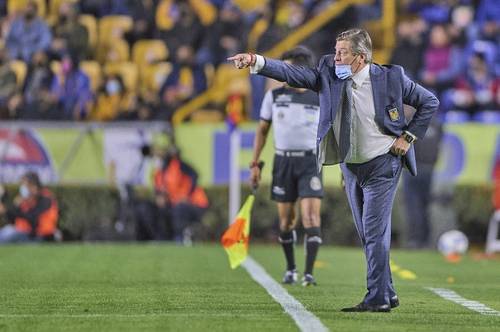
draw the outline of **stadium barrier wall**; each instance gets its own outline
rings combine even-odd
[[[63,233],[65,241],[96,241],[100,240],[113,241],[134,240],[134,229],[133,202],[126,204],[121,201],[119,193],[115,187],[106,185],[66,185],[49,186],[58,199],[60,207],[60,219],[59,226]],[[433,204],[433,209],[454,210],[455,227],[465,232],[472,243],[484,243],[486,236],[489,218],[494,210],[491,201],[492,187],[485,185],[457,185],[451,195],[436,195]],[[352,222],[352,217],[344,193],[340,187],[327,187],[322,205],[323,236],[326,244],[347,245],[357,245],[358,238]],[[210,202],[210,208],[204,216],[202,224],[194,226],[195,239],[203,241],[218,241],[222,233],[227,228],[228,212],[228,186],[213,186],[206,189]],[[254,241],[275,241],[279,229],[275,204],[269,199],[270,190],[268,185],[263,185],[258,192],[252,215],[252,237]],[[393,213],[393,239],[396,246],[405,244],[404,232],[405,228],[401,193],[398,193]],[[435,213],[433,220],[435,231],[447,226],[443,216]],[[152,193],[149,188],[139,187],[135,190],[139,199],[152,198]],[[19,187],[15,185],[7,185],[7,191],[11,198],[15,196]],[[243,187],[243,198],[250,192],[248,187]]]

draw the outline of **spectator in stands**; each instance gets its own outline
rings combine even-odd
[[[485,54],[476,52],[470,57],[465,74],[458,78],[455,85],[455,88],[445,94],[446,98],[451,99],[451,104],[453,109],[465,110],[471,114],[478,111],[491,110],[500,110],[500,79],[495,76],[485,59]]]
[[[416,79],[422,65],[422,60],[424,48],[424,42],[423,35],[426,28],[425,21],[416,18],[415,20],[403,21],[398,24],[397,31],[398,35],[397,44],[393,51],[390,63],[392,63],[403,66],[405,68],[405,72],[411,79]]]
[[[136,41],[143,39],[151,39],[155,37],[155,33],[156,29],[155,24],[155,12],[156,10],[155,1],[151,0],[143,0],[139,1],[133,1],[134,8],[132,14],[134,20],[133,29],[125,34],[125,38],[129,44],[129,45],[133,45]]]
[[[451,44],[449,35],[444,25],[436,25],[431,28],[430,35],[429,45],[424,52],[424,62],[421,74],[421,80],[426,87],[433,89],[439,94],[447,88],[450,87],[456,78],[460,73],[462,62],[461,54],[458,49]]]
[[[13,110],[12,102],[16,93],[17,89],[17,80],[15,72],[11,69],[6,53],[4,49],[0,49],[0,119],[4,119],[12,117],[12,108]]]
[[[197,172],[189,165],[181,159],[179,150],[175,147],[170,147],[164,156],[161,167],[156,170],[154,176],[154,183],[156,202],[157,206],[161,207],[169,205],[174,239],[177,243],[189,244],[191,240],[190,228],[189,227],[191,223],[200,222],[202,217],[208,206],[208,199],[203,189],[197,184],[198,176]]]
[[[159,3],[156,14],[156,24],[159,31],[159,35],[166,43],[171,55],[175,55],[181,46],[188,45],[194,50],[195,54],[201,46],[205,35],[205,29],[196,13],[189,2],[184,0],[164,0]]]
[[[245,40],[242,40],[243,36],[247,35],[245,26],[242,22],[242,14],[238,7],[228,1],[220,11],[218,19],[213,25],[209,36],[210,50],[212,57],[212,64],[215,66],[225,62],[227,58],[233,54],[240,53],[246,44]]]
[[[83,71],[79,69],[79,61],[77,55],[65,55],[61,62],[61,72],[54,76],[51,88],[52,101],[57,103],[58,107],[58,112],[57,119],[68,120],[74,119],[79,120],[85,119],[88,113],[92,99],[92,94],[89,77]]]
[[[207,85],[205,73],[203,66],[195,63],[194,52],[193,48],[188,45],[183,45],[178,48],[176,55],[176,59],[171,72],[160,89],[160,93],[162,105],[161,118],[170,120],[172,115],[173,111],[183,103],[194,97],[202,92],[206,89]]]
[[[37,16],[37,4],[33,1],[29,1],[23,15],[15,19],[9,29],[6,39],[6,48],[8,51],[11,59],[20,59],[28,63],[30,62],[34,53],[41,50],[44,51],[48,49],[51,43],[52,37],[50,30],[46,22],[41,18]]]
[[[53,28],[54,36],[51,49],[59,59],[64,53],[78,54],[80,59],[85,59],[90,56],[89,41],[89,34],[86,27],[78,22],[78,9],[75,4],[68,2],[63,2],[59,8],[59,14],[56,22]]]
[[[107,121],[114,120],[120,117],[126,117],[126,115],[132,112],[132,109],[135,104],[135,95],[127,90],[120,75],[110,75],[105,78],[104,82],[99,90],[95,110],[91,117],[93,119],[99,121]]]
[[[496,28],[497,30],[500,26],[500,2],[497,0],[482,0],[479,4],[477,11],[476,20],[480,28],[488,30],[492,29],[493,24],[491,23],[495,22]],[[490,32],[485,32],[488,34]]]
[[[55,105],[50,96],[51,85],[54,78],[54,75],[50,67],[47,54],[42,51],[39,51],[34,54],[33,59],[28,68],[28,72],[24,84],[22,94],[18,94],[19,102],[19,106],[18,117],[21,119],[51,119],[55,118],[54,109]]]
[[[14,200],[12,207],[7,207],[4,203],[0,203],[0,214],[4,214],[13,225],[7,225],[0,229],[0,244],[6,243],[36,241],[36,242],[53,240],[57,231],[58,213],[58,206],[57,201],[53,194],[47,189],[43,187],[37,174],[33,172],[28,172],[22,177],[18,195]]]

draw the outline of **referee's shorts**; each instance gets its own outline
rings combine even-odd
[[[278,202],[294,202],[299,198],[323,198],[323,192],[322,173],[318,171],[315,150],[298,151],[288,150],[276,150],[273,166],[271,194],[271,199]]]

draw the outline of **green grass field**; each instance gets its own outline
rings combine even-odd
[[[166,245],[90,245],[6,246],[0,248],[0,331],[276,331],[297,331],[295,323],[267,293],[263,288],[253,281],[244,269],[230,270],[224,251],[218,245],[199,245],[189,248]],[[424,287],[441,287],[453,290],[465,298],[480,302],[500,312],[500,260],[478,261],[467,255],[459,264],[446,263],[439,254],[432,252],[413,252],[393,250],[392,255],[395,264],[416,274],[416,279],[401,279],[401,273],[394,273],[394,279],[402,305],[388,314],[361,313],[351,314],[339,312],[340,308],[358,303],[364,294],[365,274],[364,260],[360,248],[322,247],[315,275],[319,284],[315,287],[287,286],[288,291],[332,331],[500,331],[500,317],[482,315],[439,297]],[[251,246],[251,254],[276,280],[280,280],[284,265],[280,246]],[[299,267],[302,267],[302,249],[298,248]]]

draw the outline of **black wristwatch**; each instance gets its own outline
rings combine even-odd
[[[407,131],[405,131],[404,130],[403,135],[402,135],[406,142],[410,143],[409,144],[413,143],[416,139],[416,136]]]

